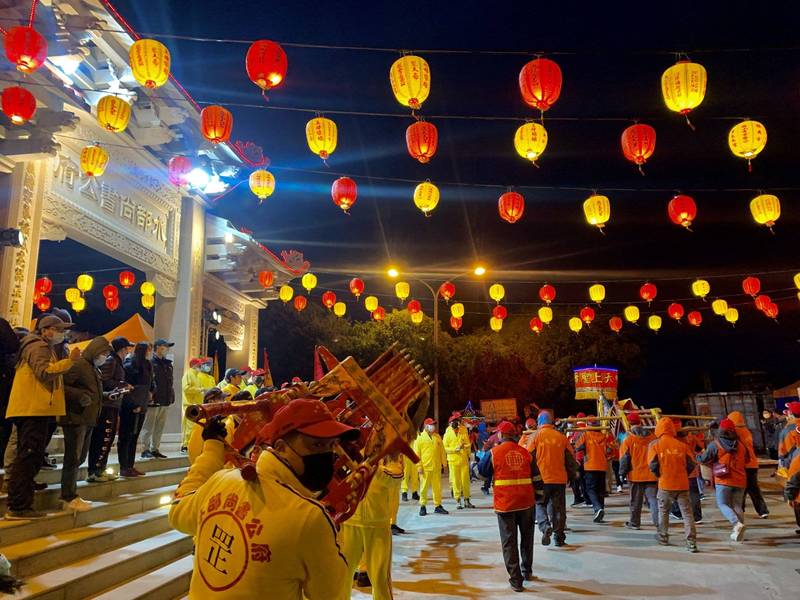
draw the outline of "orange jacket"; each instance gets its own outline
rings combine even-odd
[[[584,471],[606,471],[608,467],[608,458],[609,454],[608,439],[605,433],[598,431],[585,431],[576,439],[576,447],[579,452],[583,452],[585,456],[584,461]]]
[[[565,435],[555,429],[552,424],[545,424],[540,426],[536,434],[531,441],[531,450],[542,479],[545,484],[566,484],[569,478],[566,464],[570,462],[575,465],[571,447]]]
[[[729,474],[723,477],[715,476],[714,483],[738,488],[747,488],[746,465],[748,459],[746,446],[738,438],[734,439],[726,438],[724,432],[720,432],[720,436],[708,445],[707,449],[698,457],[698,461],[709,464],[720,463],[728,466]]]
[[[798,423],[787,432],[780,442],[778,450],[779,457],[783,459],[788,458],[791,453],[797,448],[800,448],[800,432],[798,432],[797,427],[800,427],[800,423]]]
[[[648,462],[650,469],[658,478],[658,485],[660,490],[671,491],[688,491],[689,487],[688,474],[695,468],[695,461],[688,446],[675,438],[675,428],[670,418],[662,417],[657,424],[655,432],[657,440],[651,443],[648,450]]]
[[[534,487],[532,475],[532,456],[517,444],[510,441],[505,441],[491,449],[491,457],[493,469],[494,495],[494,510],[499,513],[527,510],[534,506]]]
[[[655,435],[644,430],[638,430],[638,428],[633,428],[644,433],[644,435],[638,435],[632,432],[627,435],[623,441],[620,451],[620,474],[627,477],[629,481],[638,483],[647,482],[657,482],[657,477],[650,471],[647,458],[649,445],[656,440]]]
[[[748,428],[747,428],[745,419],[741,412],[737,411],[733,411],[728,416],[729,419],[735,423],[737,434],[749,453],[749,457],[746,464],[747,469],[755,468],[757,469],[759,465],[757,456],[754,450],[752,434]]]
[[[800,454],[797,454],[790,464],[788,471],[788,477],[785,485],[784,496],[787,501],[791,501],[800,502]]]

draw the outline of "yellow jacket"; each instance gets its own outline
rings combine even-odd
[[[352,517],[346,521],[347,525],[358,527],[390,527],[393,516],[393,509],[391,499],[392,495],[399,493],[399,485],[403,477],[403,469],[402,460],[397,462],[393,461],[380,466],[372,480],[365,496],[359,504]]]
[[[446,459],[445,453],[442,440],[438,433],[429,434],[425,431],[419,433],[413,445],[413,449],[420,458],[417,468],[425,471],[438,473]]]
[[[214,378],[209,374],[203,373],[198,370],[193,368],[187,369],[182,378],[182,399],[184,407],[191,404],[202,404],[205,390],[215,387]]]
[[[204,428],[201,426],[193,427],[187,446],[187,452],[190,465],[194,463],[201,454],[203,450],[204,441],[202,435]],[[229,445],[231,443],[235,432],[236,424],[232,416],[225,419],[225,425],[227,430],[226,441]]]
[[[195,537],[194,566],[188,598],[195,600],[207,600],[212,597],[223,597],[227,600],[248,600],[255,598],[330,600],[333,590],[343,589],[349,570],[338,545],[338,530],[325,509],[297,479],[291,470],[271,451],[262,452],[257,464],[258,482],[245,482],[237,469],[223,470],[224,446],[217,440],[205,441],[203,450],[176,491],[176,499],[170,508],[169,521],[172,528]]]
[[[457,431],[448,426],[443,438],[443,442],[448,461],[453,462],[464,462],[468,464],[470,452],[471,444],[466,427],[460,425]]]
[[[228,400],[242,390],[240,387],[233,384],[229,382],[225,382],[224,379],[220,387],[220,389],[225,393],[230,394]]]
[[[20,357],[14,378],[5,416],[7,418],[17,417],[62,416],[66,415],[63,376],[73,365],[72,359],[58,360],[51,346],[37,334],[30,334],[22,340],[20,348]]]

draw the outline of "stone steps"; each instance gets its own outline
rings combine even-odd
[[[174,600],[187,597],[186,593],[191,579],[193,563],[193,557],[189,555],[130,581],[109,591],[93,597],[93,600],[151,600]]]
[[[167,459],[138,459],[135,463],[136,469],[145,473],[188,466],[188,460],[186,455],[178,455],[169,456]],[[59,459],[59,466],[55,469],[41,469],[36,478],[37,482],[47,483],[48,485],[55,484],[60,484],[62,468],[60,457]],[[112,454],[113,459],[109,459],[107,467],[113,469],[114,473],[119,473],[119,464],[115,454]],[[84,480],[88,475],[88,468],[85,464],[79,468],[78,476],[78,480]]]

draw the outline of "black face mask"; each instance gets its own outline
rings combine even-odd
[[[333,451],[307,455],[301,455],[295,451],[293,447],[286,445],[298,456],[302,459],[304,467],[304,471],[302,475],[295,474],[302,485],[311,491],[318,492],[326,488],[333,478],[336,455]]]

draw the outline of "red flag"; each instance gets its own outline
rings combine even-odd
[[[320,357],[318,347],[315,347],[314,354],[314,380],[317,381],[321,380],[324,375],[323,367],[322,366]]]
[[[265,372],[264,379],[264,387],[270,387],[274,386],[270,368],[269,363],[268,354],[265,346],[263,350],[263,368]]]

